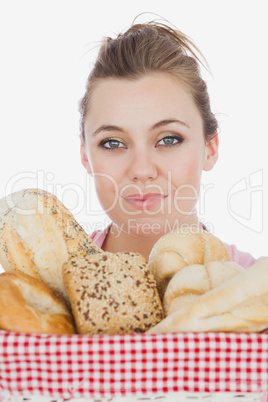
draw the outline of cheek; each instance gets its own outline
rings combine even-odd
[[[181,160],[177,167],[175,176],[176,176],[172,182],[173,192],[173,206],[177,214],[184,216],[188,216],[194,208],[197,202],[199,197],[200,185],[201,174],[202,170],[201,167],[200,158],[196,157],[197,158],[190,158],[184,161]]]
[[[99,201],[101,205],[105,210],[109,210],[113,208],[114,208],[116,201],[118,198],[118,186],[116,182],[112,176],[105,173],[99,173],[101,172],[97,173],[94,173],[94,181],[97,194]]]
[[[188,162],[187,168],[185,172],[187,178],[189,182],[199,184],[202,172],[202,164],[199,158],[197,157],[190,160]]]
[[[111,174],[104,172],[99,172],[101,171],[94,173],[94,179],[97,193],[98,192],[99,197],[110,197],[110,196],[118,193],[118,185],[116,180]]]
[[[94,153],[92,150],[91,157],[91,164],[92,172],[91,176],[93,177],[96,190],[99,200],[103,208],[106,210],[114,207],[114,204],[118,198],[119,194],[119,183],[121,182],[123,173],[122,164],[118,163],[114,158],[110,158],[98,153],[96,149]]]
[[[117,192],[117,184],[116,180],[109,174],[105,173],[98,172],[100,173],[94,173],[94,178],[96,189],[100,195],[105,195],[106,192],[110,193],[114,193],[113,194]]]
[[[117,182],[121,179],[123,167],[122,169],[122,162],[121,164],[119,160],[116,160],[116,158],[112,158],[108,156],[103,155],[103,153],[99,154],[98,155],[98,151],[96,151],[94,156],[94,153],[91,154],[91,159],[90,157],[91,163],[92,171],[95,176],[98,177],[108,178],[108,180]]]
[[[171,177],[172,184],[176,187],[183,185],[191,185],[197,187],[199,187],[200,180],[202,172],[202,164],[201,160],[200,155],[198,155],[191,157],[183,157],[179,158],[176,162],[171,164],[167,167],[166,174],[167,177]]]

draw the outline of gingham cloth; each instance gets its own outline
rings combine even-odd
[[[140,395],[154,392],[171,393],[183,391],[194,392],[257,392],[264,393],[268,387],[268,334],[199,333],[145,334],[89,336],[77,335],[60,336],[20,334],[0,331],[0,393],[8,392],[12,395],[45,395],[58,398],[106,397]]]

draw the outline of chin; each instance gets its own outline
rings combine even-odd
[[[148,217],[147,220],[143,221],[139,220],[129,220],[126,225],[124,231],[128,233],[129,235],[145,239],[156,239],[156,240],[170,230],[167,230],[165,226],[167,226],[162,222],[155,221],[153,222],[148,222]]]
[[[134,225],[128,227],[129,231],[129,234],[142,238],[147,239],[153,238],[157,239],[169,232],[174,231],[181,227],[191,226],[195,226],[199,225],[198,220],[195,215],[189,214],[187,217],[171,219],[166,218],[154,221],[155,222],[137,221]]]

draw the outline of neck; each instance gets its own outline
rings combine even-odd
[[[141,237],[127,233],[122,230],[116,225],[112,224],[108,234],[106,238],[102,247],[103,250],[114,253],[121,252],[125,252],[129,251],[138,253],[142,255],[145,259],[148,262],[151,251],[154,245],[157,241],[164,234],[160,234],[147,238]]]
[[[146,239],[135,236],[127,233],[112,225],[108,234],[102,247],[103,250],[114,253],[121,252],[125,252],[129,251],[139,253],[148,261],[151,250],[153,246],[160,236]]]

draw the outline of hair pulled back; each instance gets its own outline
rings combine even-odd
[[[85,141],[84,126],[85,117],[89,106],[89,102],[95,86],[98,80],[109,78],[121,78],[133,80],[140,78],[151,73],[168,73],[178,78],[179,81],[192,96],[195,103],[202,117],[204,134],[206,141],[208,141],[214,137],[218,128],[218,123],[211,109],[207,86],[201,76],[200,68],[200,64],[203,64],[196,54],[196,50],[203,58],[202,54],[189,38],[181,32],[166,25],[153,21],[146,23],[133,25],[125,32],[120,34],[114,39],[107,37],[103,39],[96,61],[87,81],[85,96],[80,101],[79,106],[79,110],[81,114],[80,129],[80,135],[83,142]]]

